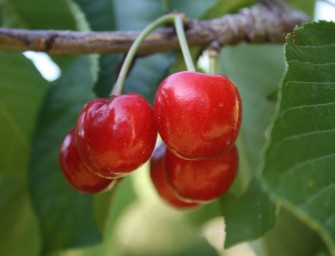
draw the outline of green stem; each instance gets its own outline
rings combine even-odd
[[[213,41],[209,47],[208,46],[206,52],[208,57],[209,63],[209,72],[210,74],[214,74],[218,72],[218,58],[220,51],[220,45],[219,43],[214,41],[214,43]]]
[[[186,64],[187,70],[192,71],[196,71],[195,67],[193,63],[192,57],[190,53],[189,47],[187,41],[184,29],[183,16],[184,18],[184,16],[180,14],[175,16],[175,27],[177,35],[180,45],[184,59]]]
[[[113,90],[112,89],[111,95],[121,95],[125,80],[132,62],[135,56],[138,49],[146,37],[154,30],[163,24],[172,23],[175,21],[176,14],[168,14],[159,18],[148,25],[140,34],[133,43],[131,47],[128,52],[121,69]]]
[[[209,53],[208,59],[209,57],[209,72],[210,74],[214,74],[217,73],[217,58],[214,56],[210,54]]]

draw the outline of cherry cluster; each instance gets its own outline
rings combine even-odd
[[[126,94],[105,99],[98,98],[87,103],[80,112],[75,128],[66,135],[62,143],[60,151],[60,166],[65,178],[74,189],[83,193],[96,193],[110,188],[124,177],[138,168],[150,159],[150,175],[154,185],[161,197],[171,205],[177,208],[189,208],[216,199],[227,191],[231,185],[236,175],[238,166],[238,154],[235,142],[238,135],[241,123],[241,101],[238,90],[228,78],[222,75],[210,75],[188,71],[183,71],[168,76],[160,85],[156,93],[153,109],[142,96],[135,94]],[[163,143],[154,150],[158,131]]]

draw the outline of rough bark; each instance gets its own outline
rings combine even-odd
[[[244,41],[254,43],[279,43],[283,42],[286,34],[292,31],[295,26],[308,21],[308,17],[300,11],[291,8],[286,5],[280,0],[264,0],[252,7],[241,9],[239,13],[225,15],[219,18],[201,21],[199,20],[189,20],[187,24],[186,36],[190,46],[196,46],[205,47],[214,42],[220,46],[236,44]],[[99,53],[126,53],[137,36],[139,32],[120,31],[102,32],[56,31],[48,30],[25,30],[0,28],[0,49],[7,50],[23,51],[28,50],[46,52],[52,54],[76,54]],[[148,36],[139,49],[138,54],[143,55],[172,50],[179,48],[179,44],[173,28],[165,28],[153,32]]]

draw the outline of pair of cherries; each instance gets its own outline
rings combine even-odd
[[[218,198],[228,190],[236,176],[238,165],[238,153],[235,143],[241,124],[241,100],[237,88],[229,79],[221,75],[208,75],[190,72],[182,72],[170,76],[163,81],[157,91],[154,104],[157,128],[164,143],[155,150],[150,163],[150,172],[153,183],[159,195],[168,203],[177,208],[191,208]]]
[[[94,99],[86,104],[79,115],[75,128],[69,132],[63,141],[60,152],[60,163],[64,176],[73,188],[84,193],[95,193],[110,187],[123,177],[127,175],[149,160],[156,144],[157,130],[167,147],[161,157],[157,157],[156,150],[152,156],[151,168],[152,178],[155,170],[162,169],[164,178],[174,195],[178,195],[177,183],[187,183],[187,187],[194,187],[198,194],[205,194],[203,185],[207,184],[208,192],[214,183],[220,180],[221,187],[225,187],[222,193],[227,190],[236,174],[237,166],[237,151],[234,144],[239,132],[241,120],[241,101],[237,88],[229,79],[222,75],[208,75],[195,72],[185,71],[172,74],[163,81],[157,91],[154,104],[154,110],[144,98],[135,94],[127,94],[119,96],[113,96],[107,99]],[[179,164],[171,164],[179,161],[193,164],[189,169],[195,169],[193,174]],[[216,173],[221,172],[233,178],[219,179]],[[213,200],[207,196],[201,196],[193,202]],[[166,179],[173,168],[167,166],[175,166],[175,173],[170,175],[172,179]],[[189,200],[189,196],[179,195],[180,200]],[[197,190],[200,184],[202,188]],[[152,166],[162,166],[156,168]]]

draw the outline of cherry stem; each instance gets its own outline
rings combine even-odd
[[[181,14],[177,15],[175,15],[175,21],[174,19],[175,25],[175,27],[177,35],[180,45],[184,59],[184,60],[186,64],[187,70],[192,71],[196,71],[192,58],[187,41],[184,28],[184,20],[185,16]]]
[[[209,56],[209,73],[211,74],[215,74],[217,69],[216,60],[216,58],[212,56]]]
[[[212,42],[212,44],[207,48],[206,52],[208,57],[209,63],[209,72],[210,74],[214,74],[218,72],[218,58],[220,50],[220,45],[216,42]]]
[[[113,90],[112,91],[110,95],[114,95],[116,96],[121,95],[125,80],[133,60],[135,56],[138,49],[146,37],[153,31],[160,26],[164,24],[170,23],[173,24],[176,18],[176,14],[168,14],[163,16],[162,16],[148,25],[140,34],[133,43],[128,52],[121,69]]]

